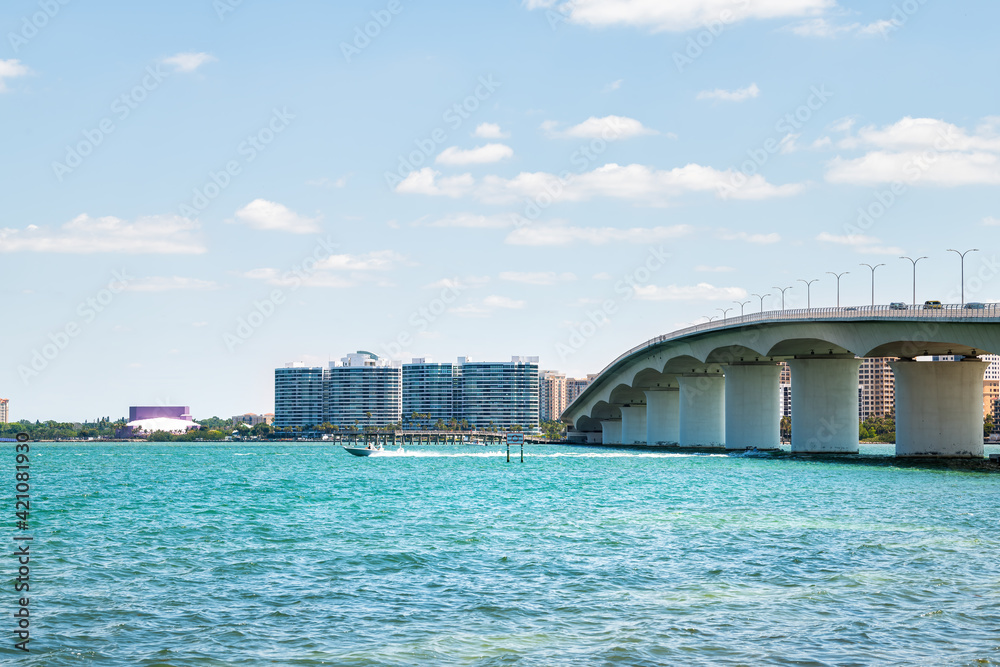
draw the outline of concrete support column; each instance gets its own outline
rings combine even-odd
[[[787,362],[791,369],[792,421],[791,452],[796,453],[857,453],[859,441],[859,409],[858,396],[860,359],[827,357],[823,358],[793,359]]]
[[[745,450],[754,447],[761,449],[778,449],[780,444],[780,421],[779,388],[780,367],[773,363],[763,364],[732,364],[725,368],[725,444],[727,449]]]
[[[679,411],[679,446],[723,446],[725,442],[725,380],[721,374],[695,374],[678,376],[678,383],[680,388]]]
[[[667,444],[678,444],[680,439],[679,418],[680,392],[677,388],[666,389],[646,390],[645,394],[647,402],[646,411],[646,441],[648,445]]]
[[[602,432],[602,444],[621,444],[622,440],[622,419],[601,420]]]
[[[896,456],[924,456],[982,458],[984,454],[982,406],[983,380],[987,362],[976,360],[929,362],[902,361],[890,362],[895,379]]]
[[[647,418],[647,409],[646,405],[629,405],[620,408],[622,416],[621,427],[621,442],[624,444],[646,444]]]
[[[586,442],[589,444],[602,444],[602,432],[586,432]]]

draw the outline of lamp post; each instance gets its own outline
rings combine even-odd
[[[811,309],[811,283],[819,280],[817,279],[808,280],[802,279],[798,279],[799,282],[804,282],[807,286],[807,309]]]
[[[874,306],[874,280],[875,270],[880,267],[885,265],[881,263],[874,266],[866,263],[861,263],[860,265],[870,268],[871,272],[871,305]]]
[[[916,271],[916,265],[920,260],[928,258],[926,256],[922,256],[915,259],[907,256],[901,256],[900,259],[905,259],[911,261],[913,266],[913,278],[912,285],[913,283],[912,305],[916,306],[915,295]]]
[[[825,272],[836,277],[837,283],[837,307],[840,308],[840,280],[841,276],[848,274],[849,272],[845,271],[840,273],[830,272]]]
[[[718,316],[705,316],[709,324],[710,323],[715,319],[718,319]]]
[[[718,308],[716,309],[722,312],[723,312],[723,317],[724,321],[728,319],[727,315],[728,311],[733,310],[733,308]]]
[[[750,296],[754,296],[759,298],[760,300],[760,312],[764,311],[763,310],[763,299],[768,296],[770,296],[770,294],[758,295],[760,294],[753,294]]]
[[[947,249],[951,252],[956,252],[956,254],[959,254],[961,262],[961,303],[963,307],[965,303],[964,294],[964,256],[970,252],[980,251],[974,248],[963,252],[953,249]]]
[[[733,301],[734,304],[736,304],[740,305],[741,309],[741,318],[744,314],[744,308],[746,304],[751,303],[751,300],[748,300],[743,302],[737,301]]]
[[[782,311],[786,310],[785,309],[785,291],[792,288],[792,286],[782,288],[781,287],[774,286],[771,288],[776,289],[781,291],[782,301]]]

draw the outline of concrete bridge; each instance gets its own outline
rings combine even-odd
[[[779,361],[786,361],[791,369],[792,451],[800,453],[857,453],[859,442],[859,357],[900,357],[890,364],[895,377],[896,456],[983,457],[982,408],[983,377],[987,364],[976,355],[1000,352],[1000,304],[985,304],[980,309],[948,304],[939,309],[872,307],[812,309],[764,312],[697,325],[649,340],[614,359],[562,414],[573,439],[594,443],[647,444],[773,449],[779,446]],[[914,358],[931,355],[962,355],[960,361],[918,361]]]

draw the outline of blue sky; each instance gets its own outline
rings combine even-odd
[[[843,306],[870,301],[870,264],[877,264],[876,303],[911,299],[911,264],[898,256],[920,257],[916,298],[958,302],[959,259],[946,248],[980,248],[966,258],[966,300],[1000,301],[996,238],[1000,223],[1000,114],[995,83],[1000,57],[995,38],[1000,8],[995,2],[860,2],[824,0],[534,0],[485,3],[383,1],[347,3],[202,0],[148,3],[11,0],[0,11],[0,97],[4,159],[0,161],[0,269],[4,309],[0,396],[11,399],[12,419],[122,417],[133,404],[185,404],[198,417],[273,410],[273,368],[293,359],[319,364],[361,348],[407,361],[412,357],[497,359],[536,354],[544,367],[584,376],[645,339],[721,314],[720,310],[788,285],[786,307],[805,307],[807,278],[813,307],[835,305],[835,273],[839,271]],[[773,295],[763,307],[781,308]]]

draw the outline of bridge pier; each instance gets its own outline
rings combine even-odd
[[[602,432],[602,444],[622,444],[622,419],[613,419],[601,420]]]
[[[589,444],[602,444],[602,433],[598,432],[586,432],[586,442]]]
[[[842,356],[816,357],[787,360],[791,369],[792,417],[791,452],[796,453],[858,453],[859,411],[858,396],[860,359]]]
[[[725,378],[720,374],[691,374],[678,376],[679,391],[679,444],[684,447],[697,446],[725,446]]]
[[[646,411],[646,441],[648,445],[671,444],[677,445],[680,441],[679,416],[680,392],[676,387],[668,389],[653,389],[644,391],[647,400]]]
[[[647,418],[647,405],[630,405],[620,407],[622,417],[621,424],[621,442],[624,444],[646,444]]]
[[[755,447],[759,449],[778,449],[780,444],[779,385],[780,367],[773,363],[734,363],[725,368],[725,445],[727,449],[743,450]]]
[[[919,362],[904,360],[889,363],[895,378],[896,456],[924,456],[982,458],[984,454],[982,405],[983,377],[988,363],[975,358],[967,358],[961,361],[937,361]]]

